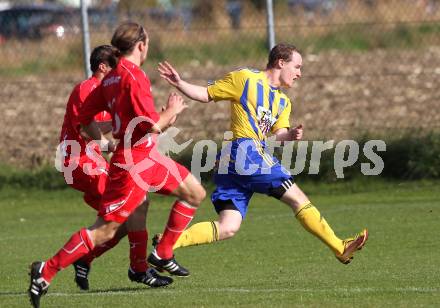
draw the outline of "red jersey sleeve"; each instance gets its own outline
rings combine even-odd
[[[78,120],[81,124],[86,125],[90,124],[94,118],[97,114],[103,111],[108,111],[108,107],[106,103],[105,99],[102,93],[102,86],[99,86],[91,92],[87,97],[82,105],[78,116]]]
[[[151,122],[155,123],[159,120],[160,116],[155,110],[154,101],[150,89],[151,85],[149,80],[145,77],[145,82],[132,82],[130,86],[131,87],[130,92],[131,100],[135,116],[147,117],[147,122],[141,122],[140,127],[144,132],[148,132],[151,128],[153,124]]]

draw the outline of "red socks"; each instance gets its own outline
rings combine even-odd
[[[53,257],[46,262],[42,272],[42,276],[49,284],[58,271],[70,265],[88,253],[93,249],[93,244],[88,234],[88,230],[84,228],[76,233],[74,233],[67,243]]]
[[[146,260],[147,248],[148,234],[146,230],[129,232],[128,233],[128,238],[130,246],[130,266],[133,271],[138,272],[145,272],[148,268]],[[114,238],[102,245],[96,247],[82,259],[85,262],[89,265],[93,262],[94,259],[100,256],[108,250],[112,248],[118,244],[120,240],[118,238]]]
[[[192,206],[185,202],[177,200],[174,204],[170,213],[167,225],[164,232],[159,244],[157,245],[156,250],[158,256],[163,259],[169,259],[173,257],[173,247],[175,243],[178,239],[181,234],[190,223],[195,213],[197,208]]]
[[[94,259],[100,256],[106,252],[107,251],[114,247],[119,243],[120,239],[115,237],[114,238],[101,245],[97,246],[85,256],[80,259],[85,262],[90,266]]]
[[[133,271],[138,272],[145,272],[148,268],[146,259],[147,249],[148,234],[146,230],[140,231],[134,231],[128,232],[128,237],[130,248],[130,266]]]
[[[119,240],[114,238],[102,245],[95,248],[89,236],[88,230],[84,228],[73,234],[67,243],[51,258],[45,264],[42,272],[42,276],[49,284],[59,270],[66,268],[77,260],[89,254],[84,260],[90,263],[94,258],[99,256],[117,244]],[[169,216],[168,222],[161,240],[156,249],[158,256],[163,259],[168,259],[173,257],[173,246],[181,234],[190,223],[195,213],[196,208],[182,201],[176,201],[173,206]],[[128,235],[130,246],[130,265],[132,270],[136,272],[145,272],[148,268],[146,260],[148,235],[146,230],[129,232]]]

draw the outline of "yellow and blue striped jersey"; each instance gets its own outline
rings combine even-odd
[[[231,102],[231,129],[234,139],[243,138],[249,138],[264,141],[268,132],[274,132],[281,128],[290,128],[289,117],[291,110],[291,103],[288,97],[279,89],[271,86],[267,77],[264,72],[250,69],[240,69],[229,73],[222,79],[215,81],[212,85],[208,86],[208,94],[213,101],[228,100]]]

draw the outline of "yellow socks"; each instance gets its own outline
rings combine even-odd
[[[344,251],[344,244],[342,240],[337,237],[326,221],[315,207],[310,202],[300,207],[296,213],[296,217],[305,229],[317,237],[322,241],[336,254],[342,254]],[[212,221],[210,222],[203,222],[195,224],[183,232],[172,249],[189,246],[212,243],[219,240],[218,223],[217,221]]]
[[[344,251],[344,245],[343,241],[336,236],[334,232],[320,213],[313,205],[310,201],[309,203],[302,205],[296,213],[296,217],[305,229],[317,237],[322,241],[336,254],[342,254]]]
[[[189,246],[212,243],[219,240],[218,225],[218,221],[212,221],[210,222],[203,222],[195,224],[190,227],[183,232],[175,244],[174,243],[173,249]]]

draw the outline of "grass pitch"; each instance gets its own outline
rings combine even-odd
[[[90,277],[91,291],[80,293],[73,281],[73,269],[69,268],[61,272],[52,283],[48,295],[42,298],[42,307],[209,307],[213,306],[278,307],[438,307],[440,303],[440,244],[438,239],[440,214],[439,182],[414,182],[405,184],[389,183],[356,186],[341,184],[328,186],[308,184],[305,188],[314,203],[340,236],[349,236],[364,227],[369,227],[370,238],[364,250],[357,254],[352,264],[346,266],[339,263],[324,245],[302,229],[288,208],[265,196],[255,196],[251,202],[251,209],[238,235],[230,240],[214,244],[177,250],[176,254],[179,261],[190,269],[193,274],[188,278],[176,279],[174,284],[164,289],[148,289],[127,279],[128,245],[125,238],[114,250],[95,261]],[[72,232],[94,221],[94,212],[82,203],[81,195],[70,189],[52,192],[3,189],[0,193],[1,222],[0,227],[0,307],[26,307],[28,303],[26,292],[28,285],[28,265],[33,261],[50,257],[65,242]],[[148,220],[150,235],[163,230],[172,199],[153,196]],[[200,221],[217,217],[209,202],[205,201],[195,221]]]

